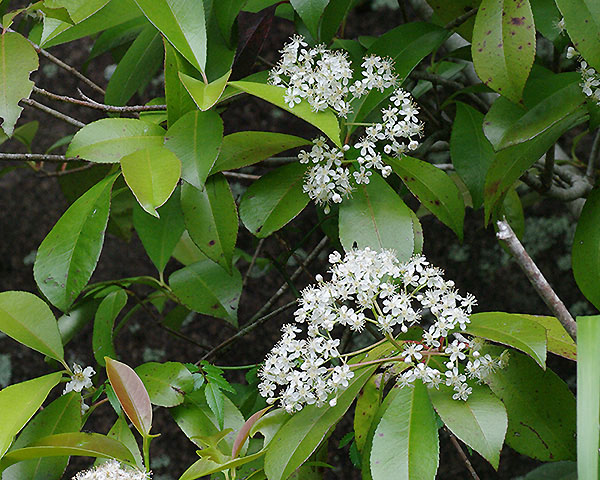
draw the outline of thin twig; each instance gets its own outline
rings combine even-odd
[[[287,251],[298,263],[302,267],[304,271],[312,280],[314,283],[316,280],[314,275],[303,266],[303,259],[301,259],[295,251],[291,248],[287,242],[280,234],[276,232],[275,235],[276,238]]]
[[[474,480],[480,480],[480,478],[473,467],[470,461],[464,452],[458,441],[453,433],[451,432],[445,427],[446,430],[450,437],[450,439],[460,456],[469,472]]]
[[[262,177],[259,177],[261,176],[234,172],[224,171],[223,174],[227,177],[243,180],[248,180],[255,181]]]
[[[248,268],[244,276],[242,285],[242,289],[244,288],[257,259],[260,251],[265,241],[265,238],[261,238],[255,250]]]
[[[40,154],[22,153],[0,153],[0,161],[31,161],[38,162],[59,163],[63,163],[73,161],[81,161],[82,159],[75,157],[67,157],[63,155]]]
[[[91,168],[96,164],[93,163],[88,163],[86,165],[67,170],[59,170],[51,172],[44,170],[40,170],[44,177],[59,177],[75,173],[78,173],[87,170]]]
[[[85,124],[71,117],[44,105],[34,100],[27,98],[23,98],[21,101],[26,104],[33,107],[38,109],[55,117],[63,121],[79,128],[84,128]]]
[[[478,8],[473,8],[464,14],[458,17],[454,20],[446,24],[444,27],[447,30],[453,30],[458,27],[464,23],[470,18],[476,14],[478,10]]]
[[[93,101],[87,101],[60,95],[50,92],[35,86],[33,88],[33,92],[43,95],[51,99],[81,106],[97,110],[114,113],[140,112],[147,111],[164,111],[168,107],[165,105],[146,105],[124,106],[115,106],[103,104]]]
[[[506,246],[521,268],[538,294],[551,311],[557,318],[572,338],[576,341],[576,323],[560,299],[556,294],[539,269],[516,236],[505,219],[497,222],[498,229],[497,238],[504,241]]]

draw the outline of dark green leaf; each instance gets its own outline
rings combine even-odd
[[[299,214],[308,203],[309,197],[303,192],[303,181],[306,170],[306,166],[297,162],[279,167],[262,177],[250,186],[240,201],[239,211],[241,220],[247,229],[259,238],[264,238],[283,227]]]
[[[528,0],[516,2],[512,0],[483,0],[477,14],[473,31],[472,52],[473,61],[476,72],[483,83],[514,102],[519,102],[530,71],[534,61],[536,44],[535,31],[532,11]]]
[[[165,93],[167,108],[168,126],[171,128],[178,119],[188,112],[196,110],[196,106],[193,100],[181,82],[179,76],[179,71],[189,75],[194,74],[195,70],[193,66],[179,54],[169,42],[165,38],[164,42],[165,58],[165,67],[164,71],[165,79]]]
[[[181,205],[186,226],[190,236],[194,242],[206,256],[223,267],[231,274],[232,260],[238,232],[238,219],[236,205],[226,178],[221,173],[210,177],[202,189],[197,188],[186,183],[182,186]]]
[[[166,407],[173,407],[180,404],[184,401],[184,395],[192,391],[194,386],[194,381],[191,373],[183,364],[176,362],[159,363],[153,362],[149,362],[136,367],[135,371],[141,379],[148,392],[151,402],[155,405]]]
[[[577,463],[572,461],[560,461],[558,462],[546,463],[531,471],[526,475],[520,478],[520,480],[577,480]]]
[[[224,319],[237,326],[237,312],[242,286],[242,278],[238,270],[234,266],[232,276],[224,269],[210,260],[202,260],[177,271],[170,276],[169,283],[175,295],[187,306],[192,310],[207,315]]]
[[[414,249],[413,221],[410,210],[394,190],[375,172],[370,178],[370,183],[366,185],[359,185],[356,190],[352,192],[352,197],[344,200],[340,205],[339,222],[340,241],[346,250],[353,248],[354,243],[359,248],[369,247],[376,250],[387,249],[394,249],[397,256],[401,261],[408,260],[413,253]]]
[[[102,247],[108,218],[112,186],[118,176],[112,175],[98,183],[74,202],[58,221],[39,247],[34,266],[34,277],[39,288],[52,304],[64,311],[69,308],[89,280],[96,266]]]
[[[598,220],[600,213],[600,189],[596,188],[589,194],[579,218],[573,242],[572,257],[572,266],[575,279],[581,291],[591,303],[600,309],[600,230],[598,227]]]
[[[575,47],[583,56],[596,70],[600,70],[600,4],[594,0],[555,0],[558,7],[561,13],[564,18],[566,29]]]
[[[310,32],[313,38],[318,39],[318,31],[319,23],[325,9],[329,2],[329,0],[290,0],[290,3],[296,12],[300,17]]]
[[[371,377],[365,385],[357,398],[354,419],[354,438],[359,452],[362,452],[367,441],[369,431],[378,409],[381,403],[384,384],[383,379],[381,374],[376,374]]]
[[[427,0],[427,3],[433,8],[434,16],[431,21],[442,26],[443,26],[468,12],[471,9],[479,7],[481,0],[454,0],[450,2],[443,0]],[[474,17],[471,17],[457,28],[457,30],[466,40],[471,41],[474,23]]]
[[[182,164],[182,178],[192,185],[199,189],[203,188],[205,182],[215,163],[220,151],[223,138],[223,123],[220,116],[214,111],[203,112],[193,111],[184,115],[167,131],[165,139],[165,146],[177,156]]]
[[[402,159],[387,157],[386,161],[418,200],[441,221],[455,232],[461,242],[463,238],[463,228],[465,208],[462,196],[455,183],[445,172],[426,162],[409,156],[403,156]]]
[[[95,316],[92,342],[95,360],[102,366],[105,366],[104,356],[107,356],[114,359],[117,357],[114,347],[113,340],[113,335],[114,323],[117,317],[127,302],[128,296],[124,290],[120,289],[109,293],[102,301],[99,306]]]
[[[355,2],[352,0],[329,0],[329,1],[323,13],[319,31],[319,40],[327,44],[329,44],[340,28],[340,25],[344,20]]]
[[[206,400],[209,407],[215,416],[217,420],[218,426],[221,431],[224,427],[224,394],[216,383],[208,382],[205,387],[204,391]]]

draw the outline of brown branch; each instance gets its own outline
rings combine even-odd
[[[576,323],[560,299],[556,294],[539,269],[516,236],[505,219],[497,222],[498,229],[497,236],[498,239],[504,241],[506,246],[523,271],[538,294],[554,315],[561,323],[565,329],[574,340],[576,340]]]
[[[39,162],[58,163],[62,163],[76,161],[81,161],[82,159],[75,157],[67,157],[63,155],[40,154],[20,153],[0,153],[0,161],[30,161]]]
[[[79,128],[84,128],[85,124],[69,116],[44,105],[32,99],[27,98],[23,98],[21,101],[27,105],[31,106],[42,111],[51,115],[63,121]]]
[[[445,427],[446,430],[450,437],[450,439],[460,456],[469,472],[474,480],[480,480],[480,478],[473,467],[470,461],[464,452],[458,441],[453,433],[451,432]]]
[[[67,175],[81,172],[87,170],[91,168],[96,164],[93,163],[89,163],[83,166],[74,168],[67,170],[48,171],[44,170],[40,170],[44,177],[59,177]]]
[[[473,8],[464,14],[458,17],[454,20],[448,23],[443,27],[448,30],[453,30],[458,27],[464,23],[470,18],[476,14],[478,10],[478,8]]]
[[[262,177],[259,177],[261,176],[234,172],[224,171],[223,174],[227,177],[243,180],[250,180],[255,181]]]
[[[125,106],[115,106],[103,104],[93,101],[87,101],[65,96],[59,95],[34,86],[33,88],[33,92],[43,95],[51,99],[81,106],[97,110],[114,113],[140,112],[147,111],[164,111],[168,107],[165,105],[147,105]]]
[[[263,237],[258,243],[258,244],[255,250],[248,268],[245,274],[243,279],[242,288],[244,288],[257,259],[260,251],[264,243],[265,239]]]

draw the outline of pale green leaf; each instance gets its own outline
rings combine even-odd
[[[169,362],[163,363],[149,362],[136,367],[135,371],[139,376],[144,384],[149,395],[152,404],[165,407],[173,407],[180,404],[184,401],[185,394],[191,392],[194,387],[194,380],[191,373],[182,363],[176,362]]]
[[[189,76],[182,72],[179,73],[179,77],[182,83],[200,110],[204,111],[208,110],[216,104],[222,95],[231,74],[231,69],[226,74],[210,83],[206,83]]]
[[[94,356],[99,365],[105,366],[104,357],[116,358],[116,354],[113,342],[113,334],[114,324],[117,317],[126,304],[128,297],[126,292],[121,288],[108,294],[99,305],[95,316],[92,341]]]

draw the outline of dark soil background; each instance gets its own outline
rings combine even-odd
[[[467,211],[464,243],[460,245],[452,232],[431,216],[421,217],[425,241],[424,252],[433,263],[445,269],[448,277],[454,279],[460,290],[472,292],[479,300],[479,310],[545,314],[549,313],[521,272],[498,245],[492,229],[483,227],[482,212]],[[47,177],[28,168],[19,168],[7,173],[0,169],[0,290],[23,290],[38,293],[31,270],[36,248],[69,205],[55,177]],[[526,228],[524,243],[572,314],[588,313],[589,307],[575,286],[570,269],[569,249],[576,221],[565,206],[548,201],[526,207]],[[165,334],[151,315],[136,315],[116,341],[117,351],[125,362],[134,366],[146,361],[167,361],[195,362],[205,351],[188,341]],[[278,131],[312,138],[314,132],[304,123],[253,98],[246,97],[231,104],[223,114],[227,133],[247,129]],[[155,480],[175,480],[196,458],[194,445],[186,439],[164,409],[158,409],[153,430],[162,434],[153,444]],[[128,242],[109,233],[92,282],[138,275],[156,275],[135,233]],[[215,359],[215,363],[223,365],[259,363],[279,336],[279,326],[291,318],[291,310],[281,314]],[[50,371],[40,356],[5,337],[0,339],[0,387]],[[346,28],[346,38],[356,38],[360,35],[379,35],[402,23],[402,12],[398,9],[373,9],[366,5],[352,12]],[[240,324],[244,324],[277,290],[285,280],[275,268],[267,273],[249,280],[243,292],[239,310]],[[298,246],[297,255],[303,258],[324,236],[319,228],[308,234],[315,225],[316,213],[311,203],[298,218],[280,232],[281,239],[289,245]],[[497,473],[475,453],[469,455],[475,469],[482,479],[511,479],[530,471],[537,463],[505,447]],[[75,128],[36,110],[25,108],[18,125],[37,119],[40,127],[32,147],[34,152],[43,152],[58,139],[75,132]],[[40,68],[32,77],[38,86],[59,94],[75,96],[78,87],[99,101],[96,95],[69,75],[42,58]],[[199,343],[214,346],[234,333],[234,329],[224,322],[197,314],[192,321],[185,324],[181,333]],[[360,474],[349,462],[347,448],[337,450],[338,440],[352,427],[349,419],[341,423],[332,437],[328,462],[336,467],[325,478],[360,479]],[[440,439],[441,455],[438,479],[469,479],[469,472],[442,430]],[[94,364],[91,352],[91,328],[87,328],[66,348],[68,361],[85,365]],[[271,33],[261,55],[271,62],[294,28],[285,20],[275,19]],[[84,40],[51,49],[51,53],[80,69],[87,59],[91,41]],[[102,117],[96,111],[35,98],[86,123]],[[105,403],[85,429],[106,432],[116,417],[110,406]],[[105,68],[114,63],[109,54],[93,60],[86,73],[99,85],[106,85]],[[575,365],[553,356],[548,362],[570,385],[574,385]],[[280,259],[287,255],[281,240],[270,238],[265,242],[261,255]],[[241,225],[238,246],[252,255],[257,243]],[[135,103],[163,95],[161,79],[156,79]],[[325,272],[327,254],[334,248],[328,245],[310,268],[312,273]],[[24,147],[13,139],[2,145],[2,152],[25,152]],[[75,459],[64,478],[89,464],[88,460]],[[239,196],[249,183],[232,181],[232,190]],[[295,285],[299,290],[313,279],[304,273]],[[292,257],[285,266],[288,275],[297,267]],[[294,299],[289,291],[277,304],[282,305]],[[172,259],[165,276],[181,266]],[[244,171],[261,174],[265,167],[255,167]],[[240,260],[239,266],[243,275],[249,263]],[[244,379],[231,375],[229,380],[240,381]]]

